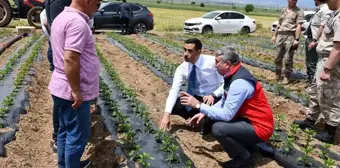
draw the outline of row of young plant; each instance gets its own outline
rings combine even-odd
[[[130,152],[129,155],[134,161],[136,161],[141,164],[142,167],[148,167],[152,166],[148,163],[148,160],[153,159],[148,153],[142,152],[140,151],[140,147],[135,141],[136,131],[131,128],[131,124],[128,121],[128,117],[124,115],[124,113],[119,110],[119,104],[115,101],[112,99],[110,90],[107,84],[106,85],[102,78],[100,78],[100,97],[105,101],[105,105],[108,106],[109,111],[118,123],[118,133],[119,133],[123,134],[124,148]]]
[[[256,63],[260,65],[264,68],[268,70],[275,71],[275,67],[274,65],[276,52],[274,52],[270,54],[263,54],[262,51],[265,50],[261,48],[257,49],[253,47],[252,48],[248,48],[243,45],[238,45],[233,42],[228,43],[218,42],[213,41],[210,39],[200,39],[204,45],[205,48],[215,51],[215,50],[225,46],[231,46],[237,49],[237,50],[243,58],[243,59],[247,59],[252,62]],[[302,60],[294,62],[294,73],[306,74],[303,71],[305,68],[304,58]],[[175,36],[171,37],[169,37],[175,40],[183,41],[188,38],[186,38]]]
[[[38,39],[40,36],[40,34],[36,34],[31,37],[31,38],[28,43],[27,43],[21,48],[20,48],[18,52],[10,58],[9,59],[4,68],[0,70],[0,81],[4,79],[6,75],[10,73],[12,71],[13,67],[17,62],[28,50]]]
[[[155,138],[156,142],[161,143],[161,150],[167,154],[167,158],[166,161],[173,164],[180,163],[181,161],[178,154],[176,152],[179,148],[179,146],[175,145],[172,136],[167,134],[160,129],[156,130],[153,127],[150,118],[150,113],[145,105],[141,101],[137,99],[136,92],[132,89],[126,86],[121,80],[118,74],[110,62],[106,59],[97,47],[97,53],[99,57],[102,64],[109,75],[114,84],[117,88],[122,94],[122,96],[128,100],[133,108],[133,113],[137,116],[143,120],[145,128],[146,128],[145,133],[156,134]],[[140,148],[136,144],[131,141],[135,139],[136,132],[132,131],[131,124],[127,122],[127,118],[121,113],[112,113],[112,116],[117,119],[119,125],[118,126],[119,132],[126,132],[127,140],[130,151],[129,156],[133,159],[139,161],[141,158],[143,162],[145,159],[149,159],[146,154],[141,154]],[[111,96],[109,94],[109,89],[105,87],[101,90],[109,97],[104,97],[104,100]],[[186,163],[187,167],[191,167],[191,162],[189,161]],[[151,166],[147,163],[141,163],[141,164],[147,166]],[[108,102],[112,102],[110,99]]]
[[[25,61],[21,66],[19,71],[16,76],[15,81],[14,79],[13,89],[9,95],[5,97],[2,103],[3,107],[1,108],[0,109],[0,118],[1,118],[5,117],[7,113],[10,109],[11,107],[14,103],[15,98],[19,91],[23,86],[23,83],[24,79],[28,72],[30,67],[38,56],[38,52],[40,51],[42,45],[45,40],[45,38],[42,38],[35,44],[32,50],[32,51],[28,57]],[[39,38],[39,36],[35,38],[35,39]]]
[[[307,106],[309,101],[309,97],[308,95],[303,93],[303,90],[301,90],[296,93],[286,88],[281,84],[277,82],[270,82],[266,81],[265,76],[264,76],[261,74],[254,74],[255,77],[264,84],[265,84],[265,89],[276,94],[276,95],[285,97],[286,98],[292,100],[297,103],[301,103],[302,105]],[[161,45],[163,45],[167,47],[173,47],[173,49],[178,50],[178,51],[183,48],[179,45],[175,45],[176,42],[169,40],[161,40],[165,38],[161,38],[157,36],[143,34],[142,37],[148,39],[151,37],[152,39],[153,40]],[[139,44],[133,44],[135,46]],[[134,50],[137,50],[137,46],[136,49]],[[150,52],[152,51],[147,51]]]
[[[311,161],[312,156],[312,152],[314,152],[315,148],[312,144],[313,140],[313,136],[314,136],[316,132],[314,130],[306,129],[303,132],[297,124],[293,124],[289,126],[289,132],[284,136],[282,126],[286,118],[284,114],[279,114],[275,116],[275,125],[274,132],[270,140],[275,148],[278,148],[283,155],[283,157],[289,157],[293,155],[295,151],[294,150],[294,144],[297,140],[301,138],[301,131],[304,139],[304,144],[301,144],[301,147],[303,155],[295,159],[299,166],[308,167],[315,166]],[[329,150],[332,145],[327,143],[323,143],[320,151],[318,157],[323,160],[323,167],[330,168],[336,165],[336,161],[329,156]],[[284,144],[282,145],[283,140]]]
[[[179,64],[176,64],[170,63],[162,59],[154,54],[146,47],[142,45],[137,44],[136,42],[131,39],[128,38],[120,35],[116,33],[110,33],[109,36],[120,43],[127,49],[135,54],[139,55],[140,58],[148,63],[152,66],[154,67],[161,72],[169,76],[173,77],[175,71]]]
[[[271,38],[265,38],[256,36],[244,35],[227,35],[223,36],[219,35],[196,35],[198,34],[188,35],[184,34],[182,35],[175,35],[176,37],[187,38],[189,38],[193,36],[202,39],[206,39],[210,41],[211,42],[221,44],[223,45],[232,44],[239,47],[243,50],[252,50],[261,51],[261,53],[266,53],[270,55],[276,55],[275,45],[271,42]],[[299,59],[304,60],[304,44],[305,46],[304,40],[301,40],[299,46],[298,50],[296,52],[295,57]],[[167,36],[175,36],[173,35],[175,34],[167,34]]]

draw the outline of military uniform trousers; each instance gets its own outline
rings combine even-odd
[[[310,97],[309,105],[309,109],[307,113],[307,118],[314,121],[318,119],[324,119],[326,123],[331,126],[337,127],[340,121],[340,64],[338,63],[331,71],[330,77],[330,81],[323,81],[320,79],[320,75],[323,71],[323,67],[328,59],[328,55],[319,55],[319,59],[317,63],[317,67],[314,79],[313,80],[312,85],[308,88],[308,92]]]
[[[294,50],[290,50],[291,46],[292,46],[295,39],[295,32],[278,32],[278,34],[276,40],[276,52],[277,52],[275,60],[276,70],[276,75],[279,77],[281,77],[283,62],[284,59],[284,73],[285,77],[289,78],[291,73],[293,70],[293,64],[294,54]]]

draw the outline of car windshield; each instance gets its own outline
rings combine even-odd
[[[200,18],[211,19],[212,19],[220,13],[221,12],[210,12],[205,14]]]

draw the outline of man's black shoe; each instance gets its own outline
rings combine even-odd
[[[88,159],[80,162],[80,167],[83,168],[90,168],[92,166],[92,162]]]
[[[200,124],[201,125],[200,130],[200,134],[202,135],[206,135],[210,133],[212,128],[212,122],[208,117],[204,117],[206,118],[203,118]]]
[[[237,157],[233,159],[226,162],[220,163],[218,164],[224,168],[251,168],[255,167],[255,162],[253,158],[251,157],[250,157],[247,159],[242,159],[241,157]]]
[[[319,141],[331,144],[334,144],[336,129],[338,128],[336,127],[331,126],[327,124],[325,126],[325,131],[320,132],[316,134],[315,134],[314,138],[318,139]]]
[[[315,121],[309,120],[310,119],[307,119],[303,120],[294,120],[293,124],[295,124],[299,125],[299,126],[302,130],[307,129],[315,129],[314,124],[315,126]]]

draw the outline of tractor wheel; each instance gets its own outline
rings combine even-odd
[[[12,9],[10,4],[8,0],[0,0],[0,27],[4,27],[8,25],[11,22],[12,18]]]
[[[28,11],[27,16],[27,18],[29,25],[35,27],[36,29],[40,29],[42,28],[40,20],[40,14],[43,10],[43,7],[37,6],[32,8]]]

